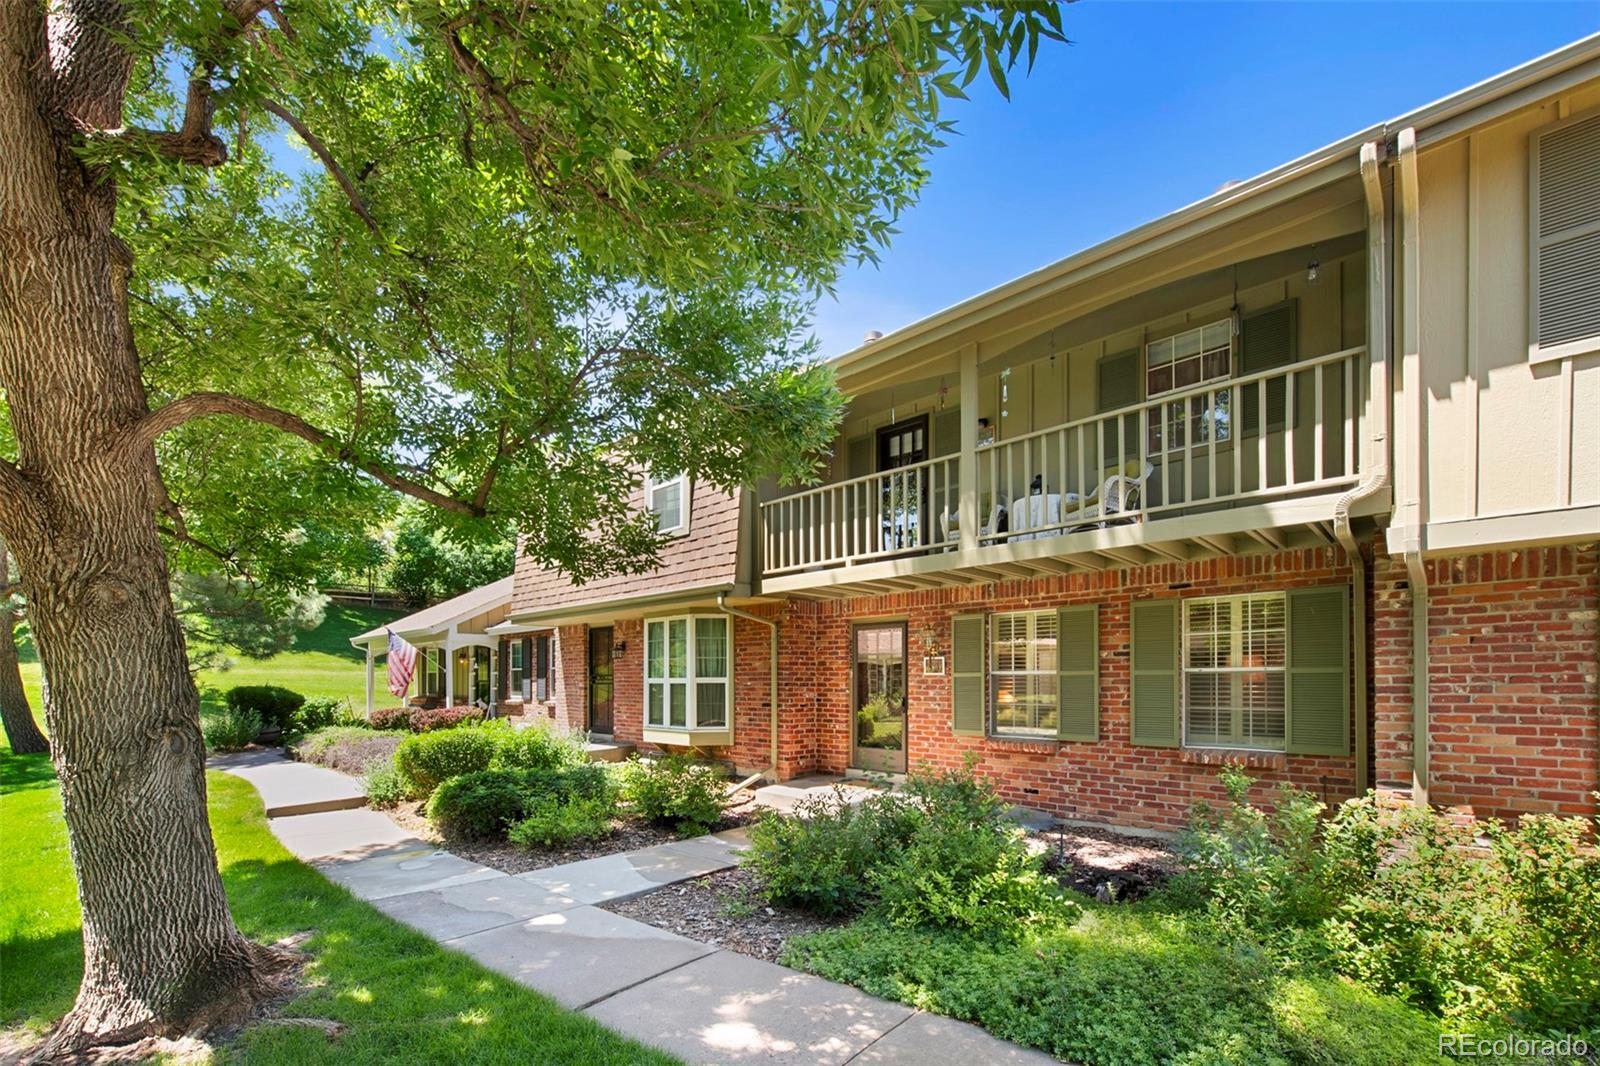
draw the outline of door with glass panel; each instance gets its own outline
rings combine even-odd
[[[595,627],[589,631],[589,675],[588,682],[589,710],[588,728],[591,733],[607,736],[613,735],[614,725],[613,713],[614,695],[613,652],[613,628],[609,627]]]
[[[916,466],[928,458],[928,415],[923,415],[880,429],[877,438],[878,491],[882,549],[895,551],[920,547],[927,542],[927,498],[926,469]]]
[[[906,629],[903,623],[859,625],[853,630],[853,765],[862,769],[888,773],[904,773],[907,766],[907,690]]]

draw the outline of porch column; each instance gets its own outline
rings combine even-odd
[[[958,490],[959,548],[963,553],[976,549],[982,517],[979,513],[978,466],[976,451],[978,437],[979,385],[977,367],[978,352],[976,342],[962,345],[959,354],[959,406],[961,418],[961,437],[958,461]]]
[[[375,655],[373,645],[369,642],[366,647],[366,662],[365,691],[366,713],[369,720],[374,710],[374,698],[375,694],[374,675]]]
[[[455,705],[453,680],[454,674],[453,643],[447,634],[442,646],[442,655],[444,666],[445,696],[445,706],[450,707]]]

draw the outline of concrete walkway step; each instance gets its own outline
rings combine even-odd
[[[683,840],[626,853],[619,853],[516,874],[518,879],[587,904],[626,899],[682,881],[700,877],[735,866],[747,838],[742,830],[730,830],[725,833]]]
[[[356,779],[333,770],[291,760],[276,750],[252,750],[214,757],[208,765],[249,781],[262,796],[268,819],[367,807],[368,801],[363,784]]]

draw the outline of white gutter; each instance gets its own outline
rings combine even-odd
[[[717,596],[717,609],[729,615],[766,626],[770,629],[769,701],[770,767],[764,774],[775,784],[778,780],[778,684],[779,634],[777,622],[726,605],[726,593],[720,591]],[[748,780],[738,787],[746,787]]]
[[[1403,245],[1403,270],[1400,278],[1402,366],[1411,423],[1409,427],[1403,525],[1400,540],[1409,580],[1412,614],[1413,803],[1422,806],[1428,804],[1430,728],[1429,709],[1428,590],[1423,554],[1424,503],[1425,395],[1420,348],[1420,240],[1419,187],[1415,129],[1408,127],[1398,132],[1397,141],[1400,216]]]
[[[1360,167],[1367,209],[1369,313],[1368,317],[1370,450],[1368,468],[1361,481],[1335,501],[1333,524],[1335,534],[1353,568],[1352,623],[1354,646],[1355,757],[1357,793],[1365,793],[1369,786],[1367,729],[1370,712],[1367,690],[1367,660],[1366,561],[1350,527],[1350,508],[1357,502],[1386,490],[1390,483],[1389,405],[1392,401],[1387,297],[1388,289],[1389,224],[1380,171],[1381,143],[1374,141],[1361,146]]]

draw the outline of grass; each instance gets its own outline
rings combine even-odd
[[[230,906],[242,931],[264,942],[310,930],[312,935],[299,947],[311,957],[306,990],[282,1010],[284,1016],[335,1019],[349,1028],[332,1043],[319,1029],[274,1026],[247,1029],[236,1042],[218,1049],[217,1062],[272,1066],[308,1063],[474,1062],[485,1063],[671,1063],[677,1060],[629,1041],[393,921],[287,854],[268,829],[260,799],[248,784],[225,774],[209,773],[210,817]],[[80,924],[57,788],[46,757],[0,754],[0,820],[6,827],[7,845],[0,866],[5,891],[0,896],[0,1025],[38,1032],[70,1006],[82,968]]]
[[[393,611],[329,603],[321,626],[298,634],[291,649],[267,660],[251,660],[232,653],[233,663],[226,669],[203,670],[195,677],[202,694],[203,708],[220,706],[223,691],[236,686],[270,684],[284,686],[305,695],[348,699],[354,708],[365,709],[365,654],[350,646],[349,638],[393,620],[399,614]],[[24,685],[36,714],[41,706],[39,665],[30,644],[24,639],[19,647]]]

